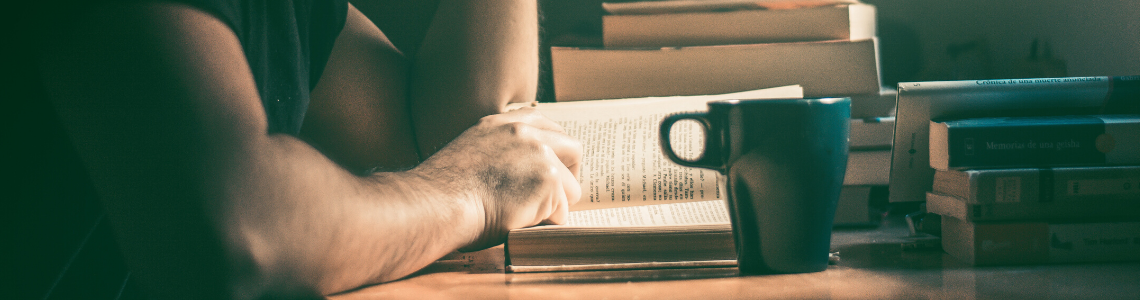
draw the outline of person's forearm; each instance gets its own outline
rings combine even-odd
[[[410,103],[416,135],[422,158],[427,158],[483,116],[501,112],[507,103],[532,101],[536,98],[538,79],[538,16],[536,0],[496,0],[484,1],[462,0],[442,0],[421,47],[413,58]]]
[[[413,273],[446,254],[475,241],[482,227],[482,212],[461,179],[432,176],[419,168],[407,172],[383,173],[362,177],[346,172],[306,144],[290,136],[269,136],[260,149],[242,151],[250,156],[224,168],[233,176],[219,176],[218,186],[226,186],[227,203],[220,210],[226,212],[221,225],[229,229],[231,248],[251,254],[253,262],[266,274],[276,274],[277,278],[262,278],[266,288],[277,289],[299,284],[313,287],[325,294],[347,290],[364,284],[392,281]]]
[[[185,5],[148,2],[106,7],[90,12],[52,43],[43,54],[42,73],[60,118],[88,170],[132,274],[151,297],[163,299],[226,299],[341,291],[372,282],[390,281],[408,275],[443,255],[478,240],[485,223],[480,201],[460,191],[473,190],[468,177],[428,176],[421,170],[361,177],[344,170],[308,144],[292,136],[268,133],[268,120],[238,39],[222,21],[207,13]]]

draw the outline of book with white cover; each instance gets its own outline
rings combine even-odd
[[[584,100],[668,96],[717,94],[798,84],[803,87],[804,97],[819,97],[875,94],[880,92],[880,78],[876,38],[856,41],[842,40],[811,42],[779,43],[668,48],[627,48],[615,49],[552,47],[551,52],[555,99],[560,102]]]

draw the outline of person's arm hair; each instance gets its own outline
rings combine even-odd
[[[425,158],[439,149],[482,116],[502,112],[508,102],[527,102],[536,100],[539,64],[537,0],[440,0],[434,18],[413,58],[409,91],[410,106],[421,157]]]
[[[564,218],[567,204],[577,200],[580,189],[574,177],[580,152],[579,145],[533,111],[520,111],[485,118],[444,151],[410,171],[358,176],[343,169],[303,141],[287,135],[266,133],[266,117],[238,40],[225,24],[205,12],[176,4],[135,4],[103,8],[88,15],[46,53],[42,71],[59,115],[89,171],[131,270],[151,298],[219,299],[337,292],[371,283],[391,281],[406,276],[456,248],[481,248],[501,242],[506,230]]]

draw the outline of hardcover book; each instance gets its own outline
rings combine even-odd
[[[816,41],[837,40],[861,40],[876,37],[875,7],[867,4],[850,4],[807,8],[770,10],[754,9],[723,11],[706,11],[653,14],[613,14],[603,16],[603,37],[605,47],[671,47]]]
[[[1039,166],[1107,165],[1140,164],[1140,115],[1070,115],[1064,116],[973,118],[930,123],[930,166],[937,169],[991,168]]]
[[[513,230],[509,233],[505,248],[507,272],[533,272],[696,267],[735,266],[736,256],[726,203],[722,200],[704,201],[614,208],[571,212],[566,225],[542,226]]]
[[[942,246],[947,253],[965,262],[975,265],[1001,265],[1125,261],[1136,261],[1140,259],[1136,254],[1140,252],[1140,221],[1097,222],[1085,223],[1053,223],[1036,221],[1014,222],[972,222],[945,216],[942,221]]]
[[[850,138],[849,143],[852,150],[888,150],[892,147],[895,123],[895,117],[870,117],[864,118],[852,119],[850,130]],[[889,152],[885,165],[889,166]]]
[[[701,11],[722,11],[748,9],[767,9],[774,10],[797,9],[844,4],[854,4],[860,2],[856,0],[666,0],[662,1],[603,2],[602,6],[605,11],[611,14],[660,14]]]
[[[1099,167],[1020,168],[1010,169],[947,170],[937,170],[934,176],[933,191],[963,199],[969,203],[1015,203],[1086,202],[1106,200],[1129,200],[1140,203],[1140,166],[1105,166]]]
[[[886,149],[863,151],[849,151],[847,166],[843,185],[889,185],[889,168],[890,164],[891,150]]]
[[[560,102],[568,101],[644,97],[717,94],[789,85],[802,85],[805,97],[815,97],[872,94],[880,93],[879,65],[875,39],[853,41],[845,40],[814,42],[779,43],[668,48],[628,48],[612,49],[555,47],[551,48],[553,86],[556,100]]]
[[[1001,203],[972,203],[960,198],[929,191],[927,195],[926,207],[928,212],[968,221],[985,221],[1044,220],[1056,221],[1061,220],[1086,220],[1101,219],[1140,218],[1140,199],[1106,200],[1094,200],[1079,202],[1059,202],[1043,203],[1023,202]]]

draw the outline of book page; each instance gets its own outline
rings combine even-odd
[[[717,171],[677,165],[664,156],[659,145],[658,130],[661,120],[667,115],[678,112],[707,110],[707,101],[735,99],[802,98],[802,89],[798,85],[720,95],[665,97],[549,103],[540,103],[536,106],[540,112],[562,126],[569,135],[579,139],[583,146],[583,158],[580,176],[583,191],[581,201],[571,207],[571,211],[654,204],[723,199],[723,180]],[[696,157],[703,146],[703,134],[699,125],[682,126],[680,121],[671,133],[675,151],[682,157]]]
[[[713,200],[709,201],[702,201],[628,207],[622,207],[570,212],[566,226],[583,227],[651,226],[728,223],[729,219],[727,207],[724,200]]]

